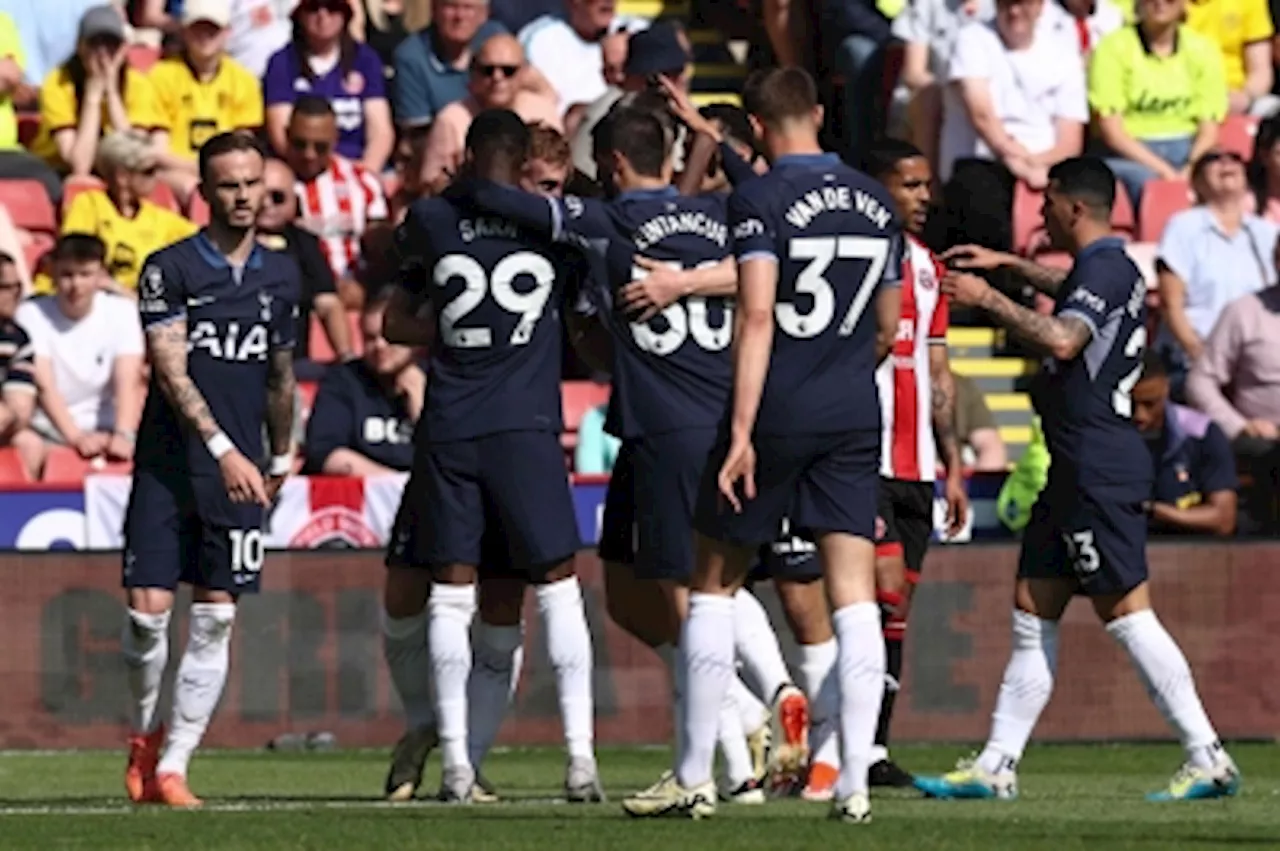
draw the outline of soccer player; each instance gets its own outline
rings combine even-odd
[[[292,364],[299,282],[296,264],[285,255],[257,246],[254,224],[263,201],[264,154],[252,134],[233,132],[213,136],[199,151],[200,191],[212,210],[208,228],[148,257],[140,278],[139,305],[151,367],[150,387],[139,431],[131,495],[124,524],[123,583],[127,591],[128,617],[122,643],[132,698],[130,751],[125,781],[130,799],[182,807],[201,805],[187,785],[187,766],[207,727],[226,680],[232,629],[239,595],[257,592],[264,560],[263,514],[290,470],[295,381]],[[158,723],[157,704],[167,662],[169,622],[178,583],[192,585],[189,640],[175,678],[172,717],[167,731]],[[264,420],[272,456],[265,480],[262,472]]]
[[[1047,355],[1031,393],[1054,462],[1024,534],[1014,598],[1012,653],[997,698],[989,740],[979,756],[941,777],[916,777],[916,786],[928,796],[943,798],[1011,798],[1017,795],[1016,768],[1033,729],[1052,692],[1057,659],[1059,621],[1075,594],[1087,595],[1109,634],[1122,644],[1158,709],[1180,736],[1188,759],[1165,790],[1152,794],[1154,800],[1187,800],[1234,795],[1241,779],[1203,709],[1187,661],[1151,608],[1145,552],[1147,521],[1142,507],[1152,491],[1151,457],[1132,421],[1132,388],[1140,377],[1146,341],[1144,278],[1111,233],[1110,218],[1115,196],[1115,176],[1100,159],[1081,157],[1063,161],[1051,169],[1042,212],[1053,245],[1072,254],[1075,262],[1067,274],[989,251],[957,250],[954,263],[975,268],[1010,266],[1056,300],[1051,317],[1021,307],[973,274],[957,271],[945,276],[942,289],[957,303],[979,307]]]
[[[427,605],[429,646],[444,769],[441,794],[446,801],[469,801],[475,774],[468,749],[467,686],[473,658],[469,630],[476,606],[476,578],[485,531],[502,530],[516,566],[536,582],[539,608],[547,622],[549,650],[558,683],[570,757],[565,790],[570,800],[599,800],[600,792],[593,747],[592,653],[580,589],[573,567],[580,541],[559,438],[561,427],[560,370],[561,310],[565,281],[558,247],[503,218],[485,214],[457,195],[416,202],[396,235],[402,258],[420,257],[425,274],[401,279],[413,294],[429,298],[437,324],[423,424],[424,495],[417,520],[434,582]],[[529,128],[510,110],[489,110],[475,117],[467,136],[467,171],[476,177],[513,186],[519,181],[529,147]],[[424,580],[411,578],[405,597],[423,596]]]
[[[734,675],[733,600],[758,546],[772,541],[787,514],[795,527],[816,534],[837,636],[843,764],[832,815],[850,821],[868,820],[867,772],[886,666],[875,597],[873,536],[880,430],[879,406],[865,404],[875,395],[875,365],[888,351],[898,322],[901,237],[891,201],[880,184],[822,151],[817,138],[823,120],[813,80],[799,68],[755,73],[744,87],[743,102],[772,167],[767,174],[741,185],[730,199],[730,217],[739,278],[732,409],[729,426],[706,467],[696,507],[697,562],[680,649],[688,684],[685,745],[665,806],[651,812],[698,818],[715,813],[712,756],[717,709]],[[800,769],[808,758],[803,740],[783,754]]]

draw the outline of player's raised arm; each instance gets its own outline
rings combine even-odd
[[[490,181],[476,180],[462,183],[460,190],[466,193],[477,207],[558,241],[613,239],[618,238],[604,204],[596,200],[572,196],[557,198],[533,194],[517,188]]]

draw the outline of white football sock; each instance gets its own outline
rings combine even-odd
[[[677,765],[677,777],[683,788],[690,789],[713,780],[714,755],[720,712],[736,672],[734,661],[734,601],[732,597],[694,592],[690,594],[688,618],[684,624],[680,643],[686,693],[684,750]]]
[[[1184,654],[1152,610],[1145,610],[1119,618],[1107,624],[1106,629],[1126,650],[1150,697],[1165,719],[1177,732],[1192,764],[1200,768],[1212,769],[1220,757],[1221,749],[1216,732],[1207,716],[1197,692],[1193,676]]]
[[[739,589],[734,596],[734,637],[737,656],[761,690],[761,696],[771,703],[779,689],[791,681],[778,640],[767,613],[757,598],[745,589]]]
[[[766,725],[769,720],[769,707],[764,703],[749,688],[740,676],[736,676],[730,686],[730,697],[739,714],[739,725],[747,733],[753,733]]]
[[[535,593],[546,636],[549,657],[556,677],[567,751],[570,758],[594,759],[593,739],[594,735],[593,650],[578,578],[574,576],[548,585],[537,586]]]
[[[750,751],[747,744],[738,708],[732,699],[727,695],[721,707],[718,722],[717,739],[724,762],[725,778],[728,790],[734,790],[754,776],[754,769]]]
[[[384,656],[393,685],[402,705],[408,729],[435,726],[434,697],[431,686],[431,662],[427,646],[427,615],[425,610],[408,618],[392,618],[384,609],[382,620]]]
[[[131,731],[140,734],[149,734],[156,728],[156,711],[169,652],[168,629],[171,615],[169,611],[150,615],[129,608],[122,638],[122,652],[126,666],[131,697],[130,714]]]
[[[834,638],[824,643],[812,645],[800,645],[799,673],[802,687],[809,700],[811,736],[810,745],[813,763],[825,763],[834,767],[840,767],[839,745],[840,683],[835,671],[839,650],[837,642]]]
[[[189,639],[175,678],[172,715],[163,756],[157,768],[157,774],[174,773],[185,776],[191,756],[201,741],[222,692],[228,674],[230,642],[237,607],[232,603],[193,603],[190,607]]]
[[[654,649],[668,669],[672,701],[673,725],[673,742],[674,764],[678,763],[684,752],[684,724],[685,694],[682,664],[678,647],[670,644],[664,644]]]
[[[428,645],[436,691],[436,713],[444,768],[468,765],[467,732],[467,689],[472,663],[470,628],[476,608],[476,589],[474,585],[456,585],[434,584],[428,603],[429,618]]]
[[[886,655],[881,630],[879,606],[872,602],[849,605],[837,610],[831,615],[838,643],[837,666],[840,701],[840,739],[842,750],[841,769],[836,791],[837,799],[842,800],[856,793],[867,793],[871,751],[885,684]]]
[[[1056,674],[1059,624],[1016,609],[1013,614],[1012,652],[1004,674],[993,715],[990,738],[978,759],[978,766],[990,775],[1005,769],[1012,770],[1020,759],[1040,715],[1050,699]]]
[[[478,769],[490,749],[500,729],[515,693],[523,658],[523,632],[521,626],[493,626],[480,621],[474,630],[473,661],[468,684],[468,749],[471,765]]]

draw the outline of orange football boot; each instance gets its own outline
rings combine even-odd
[[[127,794],[133,803],[153,803],[159,800],[155,782],[155,775],[165,734],[163,727],[157,727],[154,731],[147,735],[134,734],[129,737],[129,754],[124,781]]]
[[[190,790],[185,776],[172,772],[157,774],[156,783],[161,803],[174,808],[197,808],[203,805],[203,801],[196,797]]]

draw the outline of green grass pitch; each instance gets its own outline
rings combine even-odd
[[[1231,748],[1246,780],[1241,796],[1228,801],[1148,805],[1141,796],[1165,782],[1180,761],[1180,750],[1170,745],[1037,746],[1028,751],[1020,771],[1021,799],[1015,802],[936,802],[898,791],[875,795],[872,825],[851,826],[825,821],[826,805],[779,800],[757,808],[723,804],[713,821],[631,821],[618,809],[618,798],[653,781],[669,760],[664,750],[602,749],[599,759],[610,803],[574,807],[556,800],[563,771],[563,755],[551,749],[499,751],[490,758],[485,771],[506,799],[500,804],[451,808],[427,801],[395,806],[378,802],[387,755],[370,751],[300,754],[221,752],[198,754],[192,768],[192,786],[209,805],[200,812],[172,812],[153,807],[132,808],[121,801],[122,753],[0,753],[0,849],[120,849],[124,851],[199,851],[203,849],[416,849],[653,851],[849,849],[978,849],[982,851],[1140,849],[1179,851],[1202,849],[1280,848],[1280,747],[1254,744]],[[894,754],[909,770],[946,770],[966,749],[951,747],[899,747]],[[438,760],[428,767],[428,783],[438,781]]]

